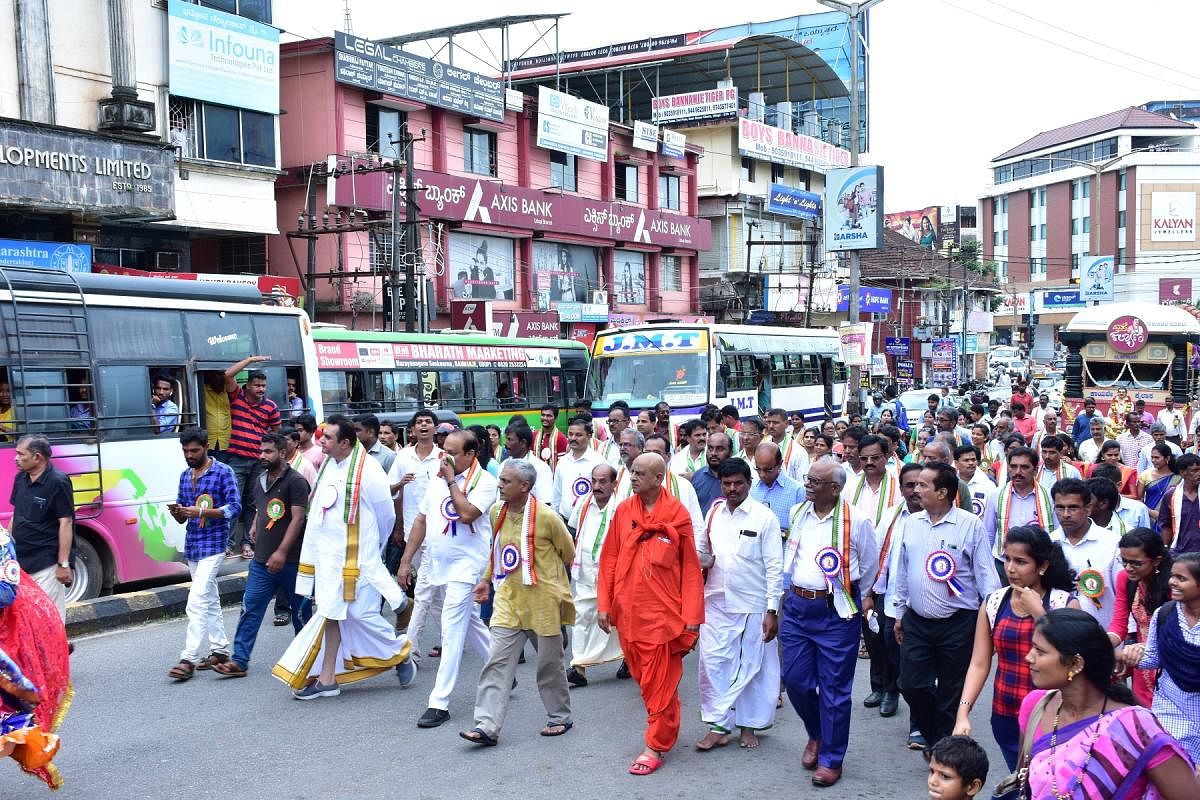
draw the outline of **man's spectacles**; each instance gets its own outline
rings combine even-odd
[[[835,483],[835,481],[824,479],[817,479],[807,475],[804,480],[805,485],[815,486],[819,486],[823,484],[830,484]]]

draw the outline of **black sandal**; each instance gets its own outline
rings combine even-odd
[[[554,737],[563,735],[573,728],[573,722],[568,721],[561,723],[556,723],[548,722],[546,726],[540,731],[540,735],[546,737]],[[553,731],[556,728],[562,730]]]
[[[485,747],[495,747],[499,740],[490,736],[480,728],[476,727],[468,731],[458,733],[460,737],[473,744]]]

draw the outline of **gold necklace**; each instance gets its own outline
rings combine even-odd
[[[1072,795],[1069,785],[1067,793],[1059,793],[1057,783],[1057,763],[1056,754],[1057,740],[1062,704],[1061,698],[1056,712],[1051,737],[1051,788],[1055,800],[1072,800]],[[1092,735],[1086,759],[1075,773],[1075,788],[1078,788],[1082,781],[1083,776],[1092,758],[1095,744],[1099,736],[1100,730],[1100,720],[1103,716],[1107,707],[1107,695],[1098,716],[1095,730]]]

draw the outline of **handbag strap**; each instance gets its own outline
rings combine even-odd
[[[1022,738],[1017,760],[1017,768],[1020,773],[1027,770],[1031,754],[1033,743],[1036,737],[1036,731],[1043,717],[1050,700],[1058,692],[1055,690],[1046,694],[1033,709],[1027,721],[1027,726]]]

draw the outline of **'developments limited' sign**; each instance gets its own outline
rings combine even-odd
[[[168,58],[170,93],[174,95],[272,114],[279,114],[279,30],[244,17],[215,10],[180,0],[168,0]]]

